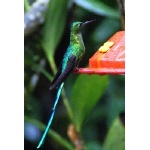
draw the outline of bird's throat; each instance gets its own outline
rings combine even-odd
[[[76,34],[71,34],[70,41],[72,44],[79,44],[84,46],[83,39],[82,38],[82,34],[80,33]]]

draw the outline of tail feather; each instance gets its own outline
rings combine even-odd
[[[37,149],[40,148],[43,143],[49,129],[53,119],[56,107],[57,104],[61,93],[62,87],[63,89],[64,82],[62,83],[61,84],[58,88],[57,95],[56,93],[56,98],[51,112],[50,119],[49,120],[46,128],[40,141],[37,147]]]

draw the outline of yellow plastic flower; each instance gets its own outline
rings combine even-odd
[[[98,51],[103,52],[107,52],[108,51],[110,47],[114,45],[114,42],[108,42],[110,41],[106,42],[103,44],[104,45],[100,47]]]

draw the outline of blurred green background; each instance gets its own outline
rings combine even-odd
[[[36,149],[38,143],[47,124],[54,101],[55,91],[50,93],[49,86],[61,62],[63,56],[69,44],[70,28],[70,24],[74,21],[79,21],[84,22],[89,20],[96,19],[96,21],[91,24],[86,26],[82,31],[83,39],[86,48],[86,52],[78,67],[87,67],[89,58],[96,52],[101,45],[105,42],[116,32],[122,29],[121,17],[118,2],[113,0],[49,0],[44,1],[24,0],[25,23],[24,52],[24,120],[24,136],[25,140],[24,145],[24,150],[32,150]],[[106,75],[102,76],[98,75],[83,75],[71,74],[66,81],[61,97],[59,101],[51,127],[44,143],[41,149],[46,150],[74,150],[75,146],[68,136],[67,131],[70,124],[74,125],[80,137],[79,142],[83,141],[83,150],[125,150],[125,75]]]

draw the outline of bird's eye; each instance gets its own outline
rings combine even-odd
[[[82,23],[81,23],[77,26],[81,27]]]

